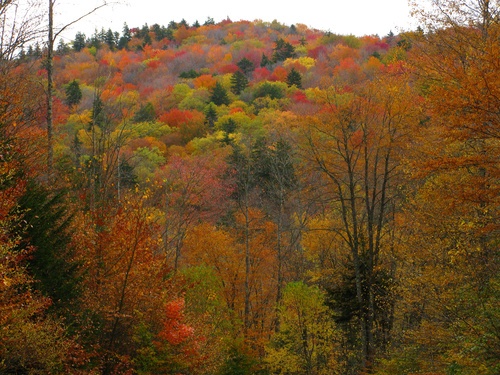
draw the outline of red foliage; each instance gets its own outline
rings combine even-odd
[[[156,59],[154,59],[147,62],[147,64],[148,68],[155,69],[159,67],[160,65],[160,61]]]
[[[162,330],[157,336],[172,345],[180,345],[184,343],[194,336],[194,328],[183,323],[184,317],[184,298],[181,298],[168,302],[165,307],[165,317]]]
[[[307,98],[304,92],[300,91],[297,91],[293,94],[292,99],[293,99],[295,103],[310,103],[310,102]]]
[[[142,98],[146,98],[154,92],[154,89],[151,87],[142,87],[141,89],[140,87],[139,93]]]
[[[261,81],[266,80],[270,77],[271,73],[270,72],[267,68],[263,67],[259,67],[254,70],[253,77],[254,81],[257,82]]]
[[[239,70],[239,68],[236,64],[230,63],[232,64],[227,64],[222,66],[218,69],[219,73],[224,74],[230,73],[234,73]]]
[[[167,124],[172,127],[179,127],[183,124],[185,124],[192,120],[194,116],[193,112],[186,110],[182,110],[175,108],[159,116],[159,120],[162,122]]]
[[[57,125],[66,123],[69,116],[69,110],[67,106],[61,101],[61,99],[57,97],[53,99],[53,114],[54,112],[53,121],[54,125]]]
[[[326,46],[322,45],[323,46],[319,46],[308,51],[308,56],[313,58],[316,59],[321,55],[327,55],[328,53]]]

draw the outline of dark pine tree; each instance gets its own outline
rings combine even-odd
[[[245,58],[242,58],[237,64],[237,65],[245,75],[247,75],[252,72],[255,68],[254,64],[249,59]]]
[[[302,89],[302,78],[300,73],[294,68],[293,67],[289,73],[288,72],[287,78],[287,82],[288,86],[294,86],[294,84],[297,88]]]
[[[275,63],[286,60],[287,58],[291,58],[296,56],[294,47],[288,42],[287,43],[284,39],[280,38],[275,43],[275,47],[273,51],[272,60],[273,63]]]
[[[66,104],[71,108],[79,104],[82,98],[82,93],[79,84],[76,80],[73,80],[67,85],[65,89],[66,99]]]
[[[211,129],[213,129],[214,125],[217,120],[218,117],[216,109],[216,105],[212,102],[210,102],[205,109],[204,113],[205,115],[206,123],[208,124]]]
[[[228,96],[227,91],[218,81],[212,90],[212,91],[210,99],[211,102],[218,106],[223,105],[229,105],[230,101],[229,97]]]
[[[73,42],[73,49],[77,52],[81,51],[86,45],[86,39],[85,34],[82,33],[78,31]]]
[[[232,75],[231,80],[231,90],[234,94],[239,95],[248,85],[248,80],[244,73],[240,71],[237,71]]]
[[[64,203],[64,193],[50,193],[47,189],[32,181],[27,186],[26,192],[19,202],[19,209],[23,212],[22,221],[18,226],[19,234],[22,239],[20,247],[32,246],[34,250],[33,255],[28,263],[28,269],[36,281],[35,287],[52,300],[52,309],[61,315],[73,308],[77,308],[75,304],[80,293],[79,263],[74,260],[74,249],[71,244],[71,233],[69,228],[71,217]]]
[[[263,53],[261,58],[260,67],[265,67],[271,64],[271,62],[267,55],[266,55]]]
[[[155,110],[152,104],[152,103],[149,102],[144,105],[141,105],[139,109],[135,114],[133,120],[135,123],[144,122],[151,122],[155,120],[156,119],[156,115]]]

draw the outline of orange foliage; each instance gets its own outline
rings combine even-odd
[[[346,46],[342,44],[338,44],[330,54],[330,58],[334,60],[340,61],[346,59],[356,60],[359,59],[359,50]]]
[[[286,82],[287,77],[288,73],[286,69],[281,66],[277,66],[269,78],[270,81],[277,81]]]
[[[173,127],[180,127],[185,124],[194,122],[198,122],[203,119],[204,119],[204,115],[200,112],[195,110],[189,111],[191,110],[180,110],[175,108],[159,116],[159,120]]]
[[[174,33],[174,37],[177,43],[181,44],[184,40],[190,37],[195,34],[195,29],[188,29],[184,26],[180,26]]]
[[[204,88],[211,89],[215,86],[216,82],[215,78],[211,75],[207,74],[205,74],[193,79],[194,88],[195,87],[196,89],[200,88]]]

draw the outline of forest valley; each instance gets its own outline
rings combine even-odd
[[[491,375],[500,374],[500,14],[497,2],[444,0],[433,8],[415,9],[421,25],[417,30],[383,37],[342,35],[272,21],[208,21],[189,25],[185,21],[113,31],[105,29],[90,36],[77,33],[72,43],[59,42],[53,50],[32,29],[17,29],[18,38],[2,39],[0,64],[0,374],[70,374],[345,375],[364,374]],[[15,2],[0,2],[2,15]]]

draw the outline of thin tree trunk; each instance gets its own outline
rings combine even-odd
[[[54,43],[53,20],[53,10],[54,0],[49,0],[49,22],[47,54],[46,66],[47,70],[47,112],[46,116],[47,126],[47,164],[48,182],[52,183],[53,165],[53,47]]]

